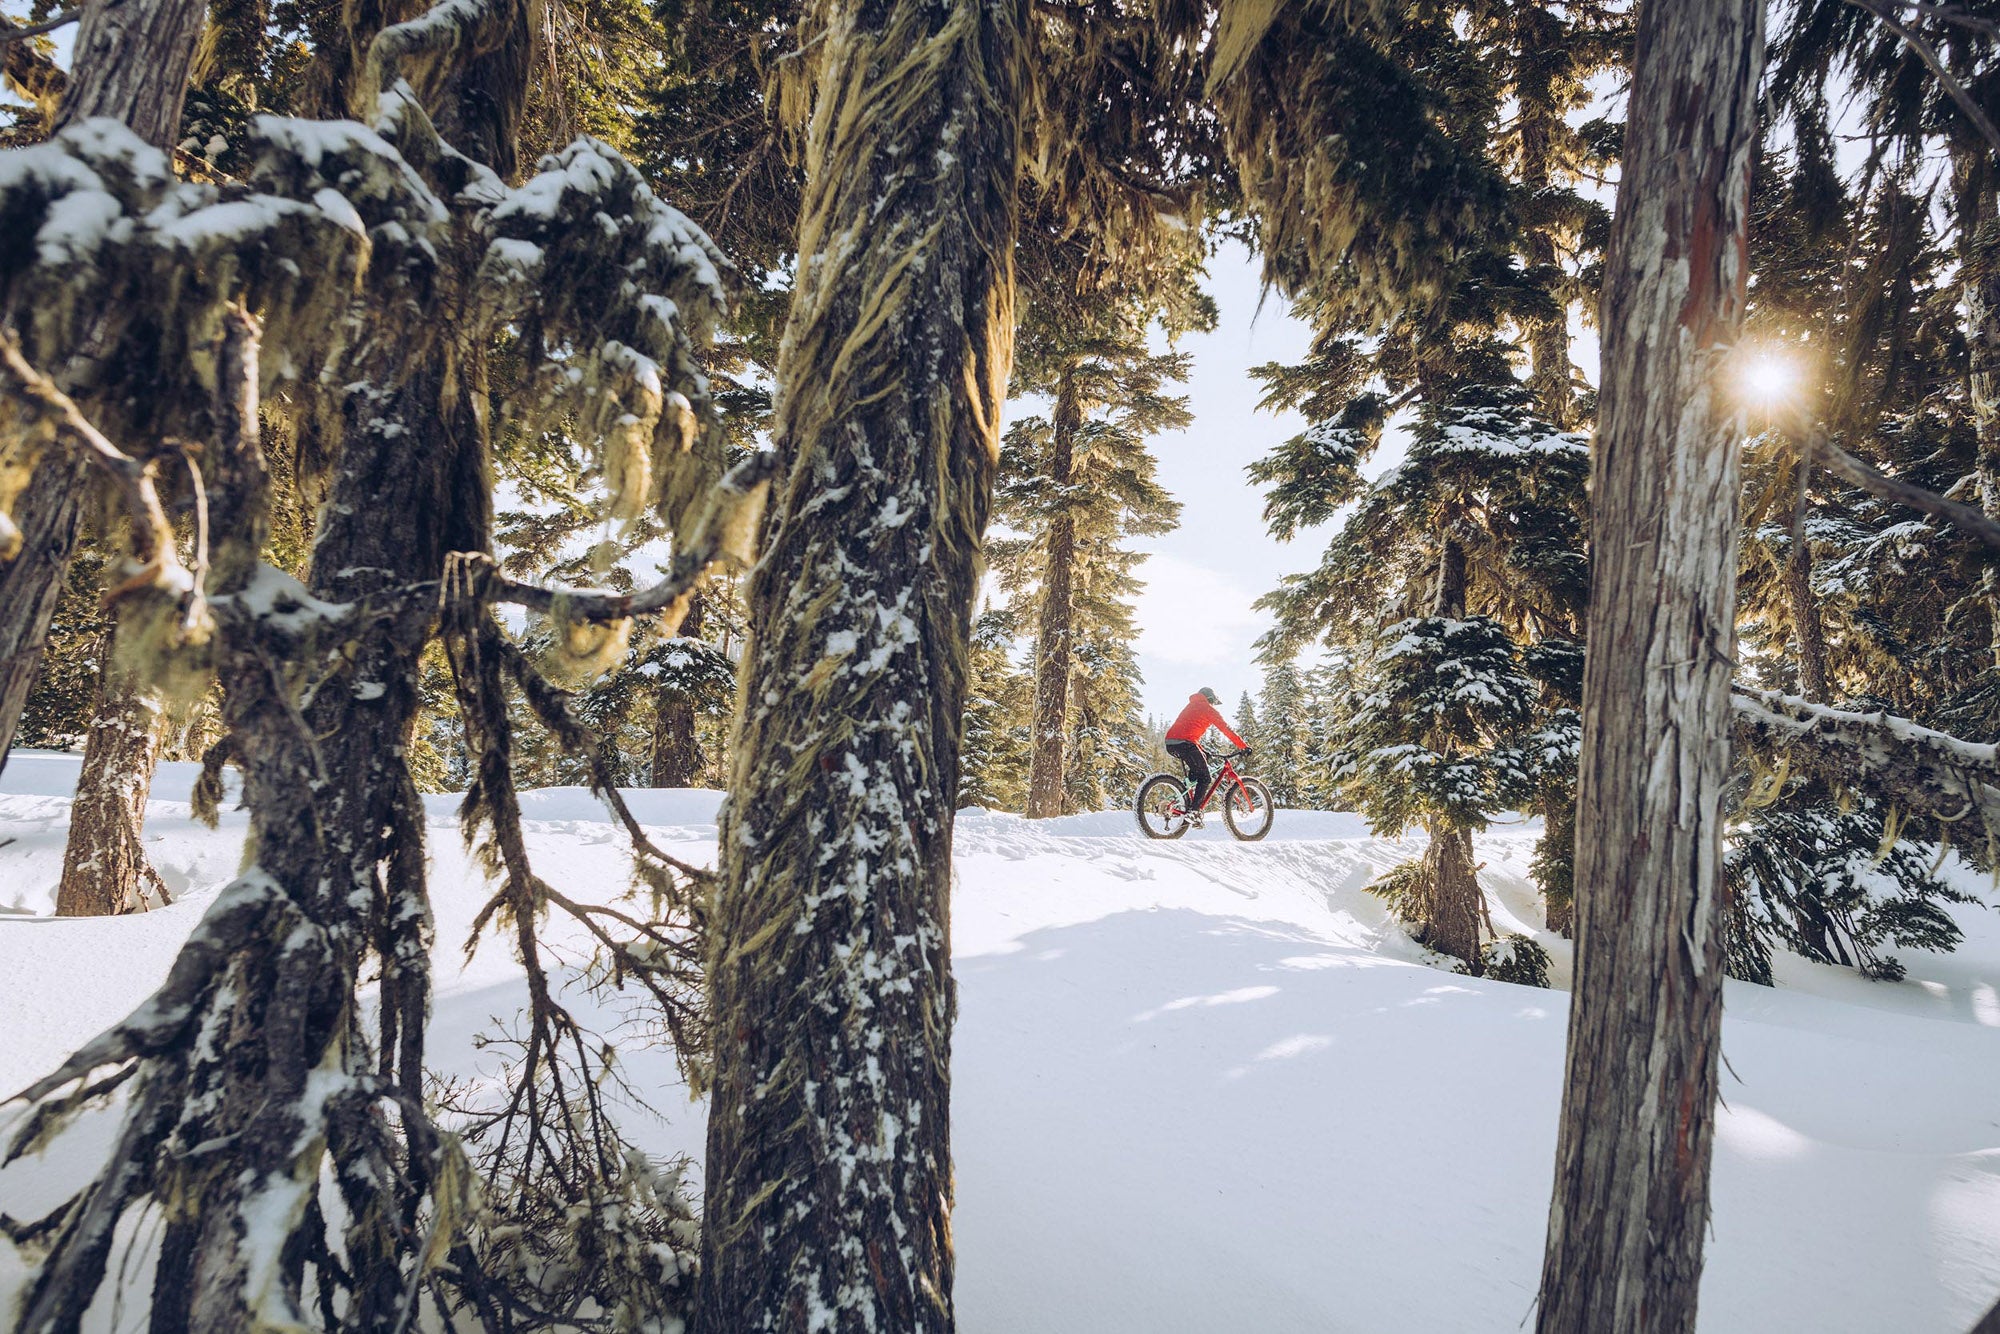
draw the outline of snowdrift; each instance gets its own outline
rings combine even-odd
[[[1350,814],[1281,811],[1268,842],[1240,846],[1214,828],[1170,844],[1143,841],[1123,811],[1035,823],[972,809],[960,814],[953,928],[960,1007],[953,1062],[959,1311],[965,1334],[1290,1334],[1294,1331],[1516,1332],[1537,1287],[1560,1091],[1570,954],[1541,924],[1526,870],[1536,830],[1500,827],[1479,840],[1495,927],[1534,933],[1555,958],[1556,991],[1528,989],[1440,972],[1361,887],[1422,844],[1376,839]],[[1959,954],[1902,953],[1911,981],[1888,985],[1791,959],[1776,990],[1730,984],[1713,1226],[1702,1295],[1702,1330],[1736,1334],[1792,1329],[1959,1334],[2000,1291],[2000,915],[1968,911]],[[0,1085],[14,1091],[146,996],[241,853],[242,815],[211,832],[191,822],[184,800],[152,803],[147,847],[179,902],[146,917],[57,921],[51,917],[75,758],[17,753],[0,779]],[[503,941],[462,949],[484,889],[460,846],[448,797],[431,799],[429,835],[439,933],[432,1064],[470,1081],[495,1077],[472,1039],[505,1024],[519,1006],[519,975]],[[617,894],[626,881],[618,839],[587,792],[552,788],[524,797],[539,871],[573,896]],[[632,1047],[627,1072],[653,1109],[626,1108],[626,1132],[651,1151],[700,1155],[703,1112],[674,1081],[670,1058]],[[26,1217],[75,1186],[104,1127],[83,1126],[46,1155],[0,1172],[0,1212]],[[676,856],[712,860],[717,793],[639,790],[633,808]],[[185,795],[193,767],[164,765],[155,794]],[[0,1301],[20,1284],[21,1262],[0,1241]],[[623,1009],[574,997],[578,1011],[613,1030]]]

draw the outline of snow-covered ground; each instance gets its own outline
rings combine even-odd
[[[960,814],[953,928],[961,1007],[953,1061],[959,1311],[966,1334],[1291,1334],[1295,1331],[1517,1331],[1537,1284],[1560,1089],[1567,995],[1456,976],[1432,968],[1360,886],[1421,846],[1373,839],[1352,815],[1283,811],[1266,843],[1239,846],[1215,829],[1167,845],[1142,841],[1122,812],[1039,823],[974,810]],[[1730,984],[1714,1220],[1701,1303],[1703,1331],[1964,1331],[2000,1289],[2000,913],[1968,910],[1959,954],[1904,954],[1912,981],[1886,985],[1789,959],[1775,991]],[[180,903],[142,918],[51,920],[74,758],[15,755],[0,779],[0,1086],[16,1090],[146,995],[240,854],[242,815],[212,833],[189,821],[185,800],[153,803],[148,848]],[[502,942],[463,957],[466,929],[485,892],[458,843],[448,799],[432,799],[430,835],[439,930],[432,1063],[462,1077],[490,1071],[471,1038],[515,1012],[518,977]],[[527,795],[532,847],[541,873],[573,896],[614,894],[626,880],[619,840],[587,793],[556,789]],[[663,1118],[632,1112],[627,1133],[658,1153],[699,1151],[702,1112],[677,1093],[668,1058],[632,1050],[626,1068]],[[1526,869],[1535,831],[1498,828],[1479,842],[1500,930],[1539,927]],[[715,793],[640,791],[633,805],[674,853],[711,859]],[[54,1198],[84,1165],[76,1146],[0,1172],[0,1211],[20,1217]],[[166,766],[155,793],[185,796],[190,767]],[[1543,932],[1561,986],[1568,980],[1567,946]],[[19,1282],[19,1262],[0,1254],[0,1296]],[[578,1003],[610,1026],[618,1010]]]

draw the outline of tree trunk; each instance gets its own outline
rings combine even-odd
[[[948,1056],[955,1001],[949,966],[950,853],[973,608],[1011,353],[1025,0],[826,0],[815,9],[818,91],[807,142],[798,285],[780,358],[776,438],[791,470],[751,586],[743,718],[723,826],[709,965],[715,1048],[696,1327],[703,1334],[887,1330],[947,1334],[953,1328]]]
[[[1603,383],[1593,480],[1594,576],[1588,628],[1577,832],[1577,948],[1563,1108],[1537,1325],[1542,1334],[1692,1330],[1707,1219],[1723,983],[1722,790],[1729,770],[1740,428],[1714,378],[1740,327],[1746,271],[1747,186],[1763,48],[1761,0],[1644,0],[1639,15],[1626,150],[1602,301]]]
[[[115,631],[103,637],[98,698],[88,734],[67,837],[63,871],[56,902],[57,916],[98,916],[142,911],[168,902],[167,888],[150,864],[142,842],[145,812],[166,723],[164,707],[156,692],[116,661]]]
[[[76,37],[73,71],[52,128],[56,131],[90,117],[108,117],[126,124],[141,140],[167,150],[177,139],[191,65],[207,12],[206,0],[92,0],[84,6]]]
[[[1065,759],[1069,741],[1069,713],[1074,651],[1074,564],[1076,557],[1075,515],[1065,504],[1051,517],[1036,656],[1037,665],[1026,817],[1045,818],[1065,814]],[[1073,371],[1065,371],[1058,385],[1046,471],[1058,494],[1064,494],[1073,481],[1075,436],[1082,421]]]
[[[662,689],[656,699],[649,781],[654,788],[678,788],[695,786],[704,761],[696,736],[696,718],[692,701],[685,691]],[[702,632],[705,599],[699,593],[692,598],[679,632],[684,637],[699,638]]]
[[[1516,46],[1521,75],[1515,98],[1519,107],[1522,186],[1534,215],[1524,230],[1525,258],[1532,269],[1552,269],[1557,261],[1556,246],[1541,212],[1540,194],[1551,186],[1552,136],[1561,119],[1552,106],[1547,44],[1564,38],[1559,26],[1541,5],[1521,4],[1516,6]],[[1569,428],[1575,418],[1566,305],[1554,318],[1529,321],[1526,331],[1532,367],[1528,382],[1542,415],[1558,427]]]
[[[1471,832],[1460,828],[1433,827],[1421,865],[1426,900],[1414,934],[1421,945],[1476,965],[1480,957],[1480,922],[1483,904],[1474,862]]]
[[[77,34],[74,63],[53,128],[89,117],[108,117],[122,122],[154,147],[168,148],[177,134],[190,66],[207,10],[206,0],[91,0],[84,11]],[[86,467],[67,451],[52,451],[35,475],[15,520],[26,538],[20,556],[0,567],[0,768],[4,763],[43,654],[50,619],[77,542]]]
[[[1955,163],[1956,210],[1968,357],[1968,397],[1974,425],[1980,509],[1989,517],[2000,518],[2000,218],[1996,218],[1995,195],[1989,154],[1982,144],[1978,150],[1961,150]],[[1989,561],[1982,576],[1982,590],[1989,613],[1989,640],[1996,665],[2000,665],[2000,574]]]
[[[1793,635],[1798,658],[1800,691],[1804,697],[1816,703],[1830,703],[1826,664],[1826,649],[1823,623],[1817,598],[1811,587],[1812,556],[1802,533],[1785,565],[1784,582],[1792,615]]]
[[[13,517],[24,538],[15,558],[0,563],[0,769],[2,773],[26,702],[38,677],[49,628],[80,534],[81,508],[86,486],[85,466],[68,450],[49,450],[36,469]]]

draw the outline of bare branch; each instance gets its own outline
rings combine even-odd
[[[0,28],[0,45],[16,40],[37,36],[53,31],[79,20],[82,12],[81,8],[73,8],[40,23],[16,26],[9,21],[0,20],[8,25]]]
[[[20,404],[29,415],[51,425],[57,438],[107,475],[116,483],[133,524],[140,570],[106,594],[107,604],[129,591],[162,581],[162,576],[180,568],[171,528],[158,494],[154,464],[140,461],[118,448],[85,417],[73,401],[27,361],[13,332],[0,332],[0,391]]]
[[[735,466],[717,483],[710,507],[687,542],[679,544],[664,580],[634,594],[559,590],[502,577],[496,570],[484,585],[488,600],[517,605],[546,614],[555,611],[560,600],[564,614],[575,620],[606,621],[663,611],[689,597],[707,570],[726,555],[742,555],[741,528],[761,505],[764,492],[778,469],[778,454],[762,450]]]
[[[1810,432],[1805,447],[1809,463],[1817,462],[1864,490],[1880,498],[1904,505],[1949,523],[1981,541],[1996,553],[2000,553],[2000,524],[1975,507],[1951,500],[1927,489],[1886,475],[1864,461],[1833,444],[1820,429]]]
[[[1947,70],[1935,49],[1899,20],[1891,8],[1891,0],[1847,0],[1848,3],[1873,15],[1901,39],[1938,79],[1946,92],[1996,152],[2000,152],[2000,132],[1960,81]],[[1919,4],[1920,10],[1933,8]],[[1939,17],[1950,16],[1940,12]]]

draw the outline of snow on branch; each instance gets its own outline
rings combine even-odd
[[[1733,692],[1734,740],[1739,756],[1751,756],[1791,774],[1816,774],[1835,791],[1857,791],[1872,796],[1908,816],[1924,816],[1952,825],[1976,811],[1988,835],[2000,830],[2000,750],[1989,744],[1972,743],[1883,712],[1863,713],[1833,708],[1776,692],[1738,688]]]
[[[2000,525],[1977,508],[1947,498],[1920,486],[1884,474],[1863,460],[1832,443],[1821,430],[1815,429],[1808,437],[1807,450],[1809,461],[1821,463],[1831,471],[1871,494],[1945,521],[1974,537],[1996,552],[2000,552]]]

